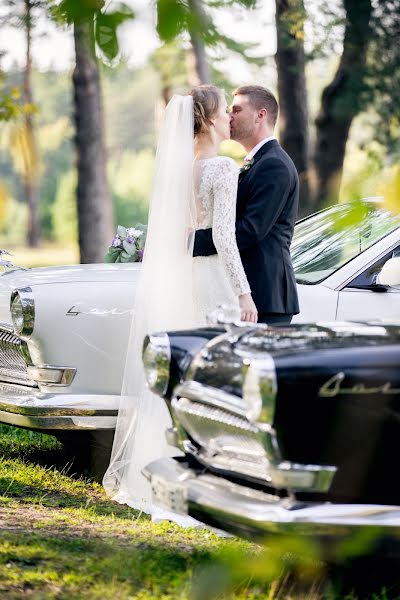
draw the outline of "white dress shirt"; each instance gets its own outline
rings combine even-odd
[[[272,140],[276,139],[275,136],[270,136],[260,141],[247,155],[244,159],[245,162],[250,161],[261,147],[266,143]]]

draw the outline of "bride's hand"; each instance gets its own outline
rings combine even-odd
[[[250,322],[257,323],[258,318],[258,314],[257,309],[250,293],[246,293],[248,294],[243,294],[239,296],[239,304],[241,312],[241,320]]]

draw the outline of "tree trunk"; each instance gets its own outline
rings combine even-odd
[[[75,118],[76,133],[75,138],[77,157],[78,182],[77,189],[78,220],[80,255],[81,263],[91,263],[102,262],[106,249],[110,242],[113,232],[112,208],[106,175],[106,162],[103,129],[103,116],[98,65],[95,57],[93,31],[93,23],[88,22],[74,24],[76,63],[73,75]]]
[[[313,212],[309,190],[309,140],[308,117],[308,104],[305,71],[304,32],[304,20],[306,15],[303,0],[276,0],[277,51],[275,57],[278,75],[278,89],[280,108],[280,116],[279,127],[281,144],[293,160],[299,174],[300,184],[300,196],[299,215],[303,216]]]
[[[25,129],[30,155],[23,178],[25,196],[28,208],[29,222],[28,220],[27,245],[30,247],[37,247],[39,243],[40,233],[40,226],[38,212],[39,197],[38,184],[38,153],[34,125],[32,113],[27,112],[25,116]],[[24,74],[23,88],[24,92],[24,102],[28,104],[33,104],[32,81],[32,58],[31,54],[32,20],[32,9],[31,0],[24,0],[24,19],[26,38],[26,64]]]
[[[211,84],[211,74],[206,55],[204,43],[199,32],[201,23],[205,24],[207,20],[207,16],[205,15],[199,0],[189,0],[189,7],[195,25],[189,26],[189,32],[191,44],[193,52],[193,70],[190,67],[190,55],[188,56],[189,76],[193,85],[206,84]],[[193,71],[197,74],[197,78],[193,78]]]
[[[344,0],[344,5],[346,12],[346,23],[342,55],[336,72],[332,81],[323,91],[320,111],[316,120],[316,141],[314,159],[313,184],[314,188],[313,193],[315,208],[319,208],[330,202],[337,202],[340,188],[346,144],[351,124],[354,118],[361,110],[360,96],[363,89],[368,45],[371,36],[370,23],[372,9],[370,0]]]

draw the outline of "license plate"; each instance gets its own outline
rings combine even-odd
[[[151,480],[153,500],[155,504],[166,508],[176,513],[187,515],[188,513],[188,507],[187,488],[181,484],[175,482],[171,482],[158,475],[153,475]]]

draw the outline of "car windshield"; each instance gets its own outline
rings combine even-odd
[[[400,216],[394,214],[380,206],[365,202],[358,202],[353,204],[340,204],[327,209],[304,220],[296,225],[291,248],[292,259],[297,283],[304,284],[315,284],[321,282],[345,264],[400,226]]]

